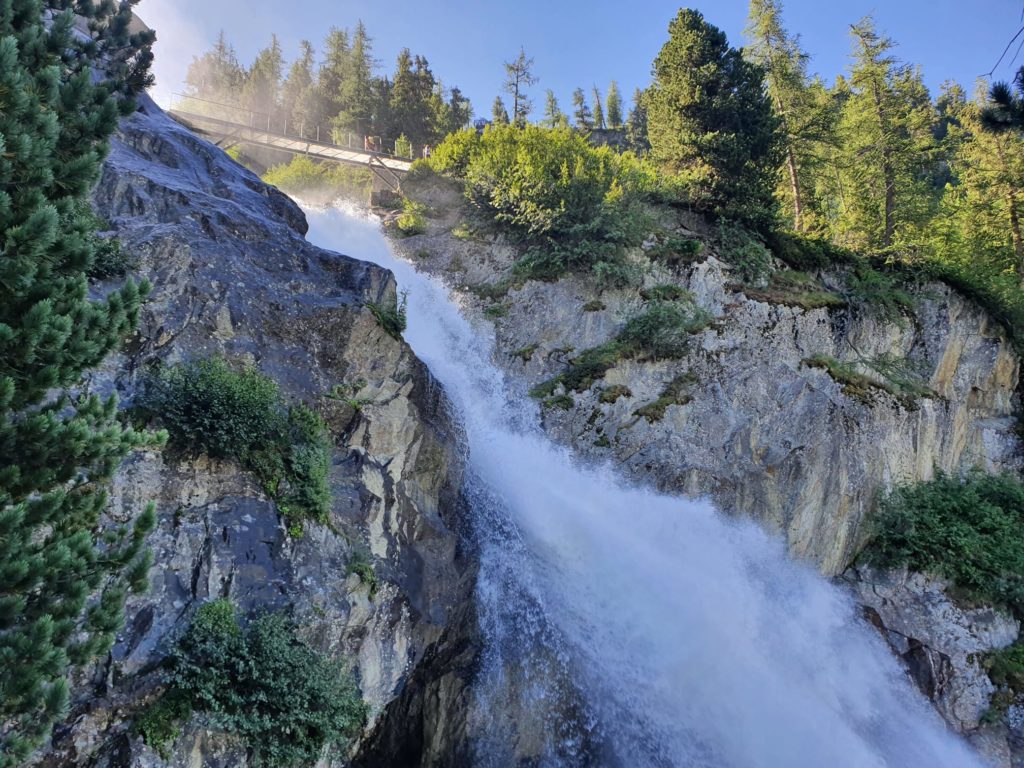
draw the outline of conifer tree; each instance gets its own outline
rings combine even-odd
[[[316,114],[314,76],[315,52],[311,42],[303,40],[300,44],[301,50],[300,56],[290,66],[288,75],[281,88],[281,111],[289,122],[289,131],[297,131],[301,128],[311,126]]]
[[[466,128],[472,120],[472,106],[470,101],[461,91],[458,87],[454,87],[450,90],[447,104],[446,119],[441,133],[445,135]]]
[[[987,130],[994,132],[1001,132],[1011,130],[1024,131],[1024,66],[1017,71],[1012,85],[1005,82],[996,82],[990,89],[990,103],[986,105],[981,114],[982,125]]]
[[[507,125],[510,123],[508,111],[501,97],[497,96],[492,106],[492,123],[495,125]]]
[[[592,86],[592,106],[593,124],[596,129],[604,129],[606,126],[603,105],[601,95],[596,85]]]
[[[586,101],[586,97],[582,88],[577,88],[573,94],[574,119],[577,129],[587,131],[593,130],[594,126],[594,120],[593,115]]]
[[[0,4],[0,237],[3,244],[0,262],[0,767],[17,767],[46,738],[54,721],[64,715],[68,699],[67,674],[107,651],[122,620],[127,591],[145,587],[149,562],[143,539],[155,523],[151,506],[135,522],[108,536],[99,536],[99,518],[106,505],[104,486],[123,457],[142,437],[118,423],[115,402],[76,390],[84,371],[100,362],[134,326],[141,297],[149,288],[130,281],[101,300],[90,300],[86,277],[99,245],[88,198],[119,114],[132,111],[131,92],[147,85],[152,35],[128,32],[133,3],[75,3],[74,9],[87,16],[93,40],[84,42],[73,30],[74,18],[60,1],[10,0]],[[50,26],[44,25],[43,9],[58,11]]]
[[[775,204],[773,195],[780,154],[778,123],[764,90],[762,70],[728,45],[725,35],[695,11],[684,8],[669,25],[669,38],[654,61],[654,80],[645,97],[648,110],[648,130],[652,157],[667,171],[681,175],[698,201],[713,211],[768,227],[774,218]]]
[[[899,230],[919,225],[930,217],[936,196],[927,183],[927,174],[935,148],[932,130],[935,123],[934,109],[918,71],[892,56],[893,41],[878,34],[869,16],[851,27],[854,46],[854,65],[851,72],[849,94],[844,100],[839,129],[844,196],[843,214],[837,224],[836,236],[843,244],[862,250],[892,247]]]
[[[247,108],[256,112],[274,114],[278,113],[283,65],[283,54],[276,35],[272,35],[271,44],[258,53],[253,65],[247,73],[242,91],[242,102]]]
[[[617,130],[623,128],[623,117],[622,100],[616,80],[612,80],[610,84],[606,99],[607,109],[607,114],[606,118],[608,127]]]
[[[545,107],[543,125],[550,128],[554,128],[567,125],[567,119],[564,113],[560,109],[556,95],[552,90],[548,89],[546,92]]]
[[[212,49],[198,58],[193,58],[186,75],[186,83],[190,94],[211,101],[230,104],[238,104],[239,94],[245,78],[245,71],[239,63],[234,48],[226,41],[224,30],[220,31],[217,41]]]
[[[637,87],[634,92],[631,110],[627,119],[626,129],[628,146],[635,152],[639,154],[646,154],[650,149],[647,132],[647,110],[645,105],[643,91]]]
[[[517,58],[510,62],[505,62],[506,78],[504,90],[513,98],[511,120],[515,125],[521,127],[526,124],[529,114],[532,109],[532,103],[527,94],[526,89],[536,84],[539,80],[532,73],[533,59],[526,56],[525,52],[522,48]]]
[[[783,180],[779,188],[784,208],[796,231],[808,230],[814,218],[813,191],[816,178],[823,171],[818,166],[826,145],[834,141],[834,124],[832,104],[820,82],[812,83],[807,73],[807,54],[801,49],[799,37],[790,35],[782,25],[782,0],[751,0],[747,33],[751,45],[744,51],[748,58],[764,70],[768,92],[780,121],[785,162],[782,169]]]
[[[343,98],[346,77],[348,73],[350,48],[348,30],[332,27],[329,32],[324,45],[324,60],[318,73],[317,86],[319,93],[318,101],[321,111],[316,121],[330,121],[344,109]]]
[[[374,71],[377,65],[372,56],[372,41],[363,22],[359,21],[352,36],[351,46],[347,59],[339,100],[341,107],[339,114],[335,118],[335,125],[340,129],[364,135],[371,131],[374,106]]]

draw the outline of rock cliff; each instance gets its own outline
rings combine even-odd
[[[406,345],[382,331],[365,303],[394,301],[395,284],[386,270],[311,246],[303,238],[307,224],[299,207],[166,116],[145,98],[138,112],[122,122],[93,200],[122,243],[123,252],[139,259],[133,273],[154,283],[137,332],[120,355],[94,374],[88,386],[100,391],[116,390],[127,406],[149,366],[218,354],[252,363],[279,384],[285,395],[317,409],[329,423],[335,445],[330,480],[334,500],[328,525],[308,524],[302,537],[290,536],[276,506],[249,474],[233,464],[154,451],[132,456],[116,477],[108,518],[112,525],[134,514],[150,499],[157,502],[159,525],[150,539],[155,556],[150,593],[129,601],[126,626],[110,656],[76,684],[72,715],[55,731],[52,748],[41,759],[44,765],[145,766],[165,763],[131,731],[131,722],[160,692],[160,662],[202,601],[229,596],[245,612],[264,608],[294,615],[307,641],[331,655],[351,661],[373,723],[428,659],[444,653],[445,642],[471,627],[472,564],[459,539],[460,435],[442,392]],[[169,765],[244,766],[245,750],[195,717],[173,744]],[[375,594],[346,566],[356,548],[368,550],[380,585]],[[339,383],[357,387],[361,408],[323,397]]]

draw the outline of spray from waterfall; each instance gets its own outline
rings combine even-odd
[[[544,765],[704,766],[720,768],[943,768],[981,766],[966,745],[949,731],[911,684],[880,638],[858,618],[851,599],[811,569],[788,558],[780,541],[750,522],[728,520],[705,502],[683,500],[625,484],[611,467],[582,467],[538,429],[535,405],[510,390],[491,358],[493,346],[487,334],[466,321],[444,287],[393,255],[375,220],[337,209],[307,211],[315,244],[388,267],[409,295],[407,340],[444,386],[465,426],[483,564],[478,591],[493,675],[501,676],[503,654],[519,652],[536,657],[518,660],[535,679],[516,685],[518,693],[542,703],[560,695],[567,706],[544,709],[534,726],[545,729],[551,746],[539,758]],[[499,743],[478,763],[503,765]],[[588,739],[603,746],[600,758],[587,751]],[[496,677],[480,684],[482,697],[495,688]],[[561,711],[574,722],[554,722],[550,714]],[[563,689],[565,675],[572,676],[572,690]]]

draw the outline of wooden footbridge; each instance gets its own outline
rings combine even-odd
[[[402,178],[411,168],[412,158],[395,155],[395,145],[380,138],[337,131],[326,126],[289,123],[288,117],[276,116],[190,96],[176,95],[168,112],[175,120],[196,133],[205,136],[224,149],[240,144],[261,146],[293,154],[306,155],[315,159],[359,166],[369,169],[380,181],[393,190],[398,191]]]

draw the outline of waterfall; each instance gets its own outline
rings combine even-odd
[[[862,622],[850,597],[810,568],[787,557],[782,542],[752,522],[728,519],[706,502],[672,497],[627,484],[611,466],[583,466],[542,433],[535,405],[510,387],[492,359],[493,339],[465,320],[445,286],[393,255],[375,220],[342,209],[308,210],[311,242],[392,269],[402,290],[408,290],[408,343],[443,385],[466,429],[471,491],[482,562],[478,591],[488,656],[476,685],[484,713],[496,711],[510,669],[521,669],[529,679],[516,683],[517,696],[533,699],[523,711],[534,712],[548,743],[537,760],[542,765],[705,766],[717,768],[939,768],[982,765],[963,741],[949,731],[911,683],[878,634]],[[514,746],[500,743],[506,727],[496,722],[478,764],[504,765]]]

